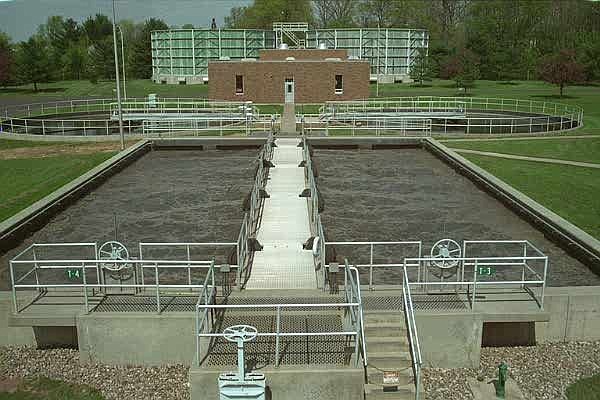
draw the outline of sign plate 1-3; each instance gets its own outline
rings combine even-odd
[[[398,371],[384,371],[383,374],[383,384],[389,385],[390,384],[399,384],[400,380],[400,372]]]
[[[478,267],[478,275],[491,275],[495,274],[496,271],[495,268],[489,267]]]

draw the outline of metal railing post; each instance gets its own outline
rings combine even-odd
[[[14,268],[12,260],[10,261],[9,262],[10,269],[11,285],[12,292],[13,308],[14,312],[17,313],[19,312],[18,308],[16,290],[15,285],[14,272]]]
[[[200,358],[201,360],[200,351],[200,331],[199,308],[199,304],[196,304],[195,309],[195,322],[196,330],[195,328],[196,344],[196,365],[200,367]],[[203,290],[205,289],[204,287]]]
[[[473,285],[472,297],[471,306],[471,311],[474,312],[474,309],[476,297],[477,275],[478,269],[478,261],[479,260],[475,259],[474,266]]]
[[[158,266],[156,261],[155,263],[155,277],[156,293],[156,297],[157,313],[159,314],[161,313],[160,302],[160,296],[159,281]]]
[[[82,267],[81,265],[82,271],[82,276],[83,286],[84,296],[85,314],[89,314],[89,306],[87,290],[87,282],[86,273],[85,262],[82,262]]]
[[[373,243],[371,243],[370,246],[370,262],[369,281],[369,290],[373,290],[372,279],[373,281]]]
[[[276,325],[276,339],[275,360],[275,366],[278,367],[279,365],[279,356],[280,336],[280,318],[281,306],[277,304]]]

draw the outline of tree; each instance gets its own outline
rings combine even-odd
[[[89,77],[92,82],[96,82],[100,79],[113,79],[115,75],[113,38],[107,35],[104,39],[94,42],[88,49],[88,56],[90,61],[88,71]]]
[[[14,77],[14,56],[13,47],[10,40],[10,37],[4,33],[5,32],[0,31],[0,85],[5,86],[13,81]]]
[[[463,88],[467,89],[473,86],[475,80],[479,79],[479,61],[477,56],[472,51],[462,48],[454,56],[449,57],[441,72],[441,76],[446,79],[454,79],[457,88]]]
[[[326,28],[338,28],[355,26],[355,19],[358,9],[358,4],[357,0],[314,0],[315,10],[321,27]]]
[[[112,23],[108,17],[102,14],[97,14],[93,17],[88,17],[83,23],[83,30],[85,33],[87,38],[92,44],[104,40],[108,36],[112,35]]]
[[[62,58],[62,63],[64,67],[64,71],[70,78],[79,80],[81,79],[85,71],[88,58],[87,50],[84,46],[75,44],[70,47],[66,51]]]
[[[549,83],[558,85],[560,89],[560,97],[563,96],[564,87],[570,84],[583,81],[585,79],[584,66],[577,62],[575,56],[575,51],[564,49],[555,54],[547,57],[541,62],[539,72],[541,79]]]
[[[296,0],[292,1],[286,0],[254,0],[253,5],[242,7],[235,7],[231,9],[230,15],[225,17],[225,25],[230,28],[267,29],[272,29],[273,22],[302,22],[313,23],[313,18],[312,9],[310,0]]]
[[[377,27],[386,28],[392,26],[393,11],[398,4],[395,2],[387,0],[362,0],[358,7],[359,18],[361,26],[370,27]]]
[[[130,54],[131,65],[130,66],[131,74],[137,78],[148,79],[152,77],[152,64],[151,41],[151,32],[155,30],[164,30],[168,29],[167,24],[162,20],[154,18],[150,18],[144,22],[136,35]]]
[[[422,86],[424,81],[432,81],[432,72],[431,65],[429,59],[427,55],[426,49],[420,48],[417,55],[414,60],[410,69],[410,74],[411,78],[418,82]]]
[[[188,24],[190,23],[182,25],[181,29],[193,29],[195,28],[193,24]]]
[[[38,83],[48,82],[51,76],[50,71],[50,60],[47,48],[47,44],[43,37],[38,34],[32,36],[29,40],[20,44],[17,54],[17,58],[18,72],[21,80],[25,83],[34,83],[34,91],[38,92]]]

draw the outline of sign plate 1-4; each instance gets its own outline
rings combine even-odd
[[[490,276],[494,274],[495,274],[496,271],[495,268],[489,267],[480,267],[482,266],[478,267],[478,275],[486,275]]]
[[[81,278],[81,270],[79,269],[67,269],[66,272],[68,279],[72,280],[76,280]]]

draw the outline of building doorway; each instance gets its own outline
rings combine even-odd
[[[285,103],[294,103],[294,82],[293,78],[286,78],[285,81],[284,89],[285,97]]]

